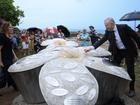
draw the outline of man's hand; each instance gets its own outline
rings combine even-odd
[[[95,50],[94,46],[88,46],[90,47],[86,47],[84,50],[86,53],[92,50]]]
[[[4,65],[2,61],[0,61],[0,66],[3,67],[4,67]]]

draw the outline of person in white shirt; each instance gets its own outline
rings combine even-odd
[[[101,45],[106,41],[108,40],[109,42],[109,50],[112,54],[113,65],[114,64],[118,66],[119,66],[122,60],[123,59],[125,58],[126,65],[127,67],[127,71],[130,76],[132,80],[130,83],[129,89],[128,96],[131,97],[135,96],[135,77],[134,66],[135,58],[139,57],[138,56],[137,50],[137,46],[140,50],[140,39],[134,30],[131,29],[128,25],[124,24],[119,24],[121,25],[115,24],[114,18],[106,18],[104,22],[106,29],[104,37],[100,40],[96,42],[93,46],[87,47],[85,50],[85,52],[87,52],[94,49],[98,48]]]

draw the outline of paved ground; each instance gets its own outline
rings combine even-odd
[[[12,87],[8,88],[4,88],[0,90],[0,94],[3,96],[0,96],[0,105],[11,105],[13,100],[15,100],[13,99],[19,95],[19,92],[15,91]],[[136,96],[132,98],[134,100],[138,103],[140,104],[140,87],[137,86],[136,89]],[[127,93],[127,92],[126,91],[126,93]]]
[[[10,88],[6,88],[0,89],[0,95],[3,95],[1,96],[0,97],[0,105],[11,105],[14,98],[19,95],[19,92],[15,91],[11,86]]]
[[[133,99],[140,104],[140,86],[136,86],[136,96],[131,99]]]

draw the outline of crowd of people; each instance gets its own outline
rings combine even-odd
[[[43,33],[42,30],[38,29],[29,31],[27,30],[21,30],[18,35],[17,33],[13,31],[11,34],[10,38],[12,42],[12,48],[16,50],[20,50],[22,51],[24,56],[26,56],[30,54],[30,51],[33,51],[35,53],[39,52],[41,49],[41,45],[42,41],[47,40],[45,39],[61,38],[65,39],[65,37],[64,33],[60,30],[57,31],[56,27],[54,32],[49,31],[51,30],[49,29],[50,30],[45,30]]]
[[[130,27],[126,25],[119,25],[115,24],[115,21],[111,18],[107,18],[105,21],[105,25],[106,29],[105,34],[102,38],[98,36],[94,28],[94,26],[89,26],[90,31],[88,32],[87,33],[87,29],[82,29],[84,30],[78,32],[76,39],[79,45],[85,47],[85,52],[96,49],[106,41],[108,40],[109,42],[109,50],[112,54],[112,61],[113,61],[115,65],[119,66],[121,62],[121,61],[124,57],[126,61],[127,69],[128,73],[132,79],[131,83],[130,84],[130,88],[128,96],[133,97],[131,96],[135,96],[135,88],[134,84],[135,84],[134,61],[137,56],[138,56],[137,52],[137,48],[140,48],[140,25],[137,26],[138,29],[137,34]],[[8,86],[13,86],[14,89],[17,90],[16,84],[15,83],[11,77],[7,70],[8,70],[9,66],[13,64],[13,59],[17,60],[18,59],[14,51],[15,50],[22,50],[24,56],[28,55],[30,50],[34,51],[35,54],[41,50],[41,45],[42,41],[47,40],[45,39],[61,38],[65,39],[66,37],[62,30],[60,29],[53,28],[54,32],[51,32],[50,29],[46,29],[45,32],[40,31],[42,30],[37,29],[32,31],[24,30],[20,31],[20,33],[18,36],[17,34],[13,32],[13,28],[10,23],[1,19],[0,20],[0,66],[3,72],[5,81],[0,87],[1,88],[5,86],[8,82]],[[87,46],[91,46],[90,47],[86,47]]]
[[[29,31],[27,30],[21,30],[18,35],[17,33],[13,31],[13,33],[11,33],[11,37],[10,38],[12,42],[12,48],[16,50],[21,50],[24,56],[26,56],[30,54],[30,51],[33,51],[35,53],[39,52],[41,49],[41,45],[42,41],[47,40],[45,39],[61,38],[65,39],[66,37],[64,33],[59,29],[60,30],[56,30],[58,29],[53,27],[53,31],[52,33],[50,29],[46,29],[43,33],[42,30],[38,29]],[[94,27],[93,26],[89,26],[90,31],[88,33],[86,29],[83,29],[81,33],[80,30],[77,35],[77,41],[80,47],[81,46],[87,46],[92,45],[97,41],[100,39],[100,38],[95,31]]]
[[[86,29],[83,29],[81,33],[79,30],[77,37],[77,41],[80,47],[81,46],[87,46],[94,45],[95,42],[96,44],[96,40],[97,42],[100,38],[97,34],[93,26],[89,26],[90,31],[88,33]]]

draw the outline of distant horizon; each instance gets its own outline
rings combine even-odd
[[[78,28],[80,29],[69,28],[67,27],[69,31],[74,32],[82,31],[82,29]],[[104,34],[105,32],[105,28],[103,29],[96,29],[94,30],[98,33],[100,33]],[[29,28],[32,28],[30,27],[26,28],[18,28],[21,30],[25,30]],[[42,29],[43,28],[35,27],[40,29],[43,31],[45,31],[45,28]],[[90,29],[88,28],[85,29],[88,31],[90,31]],[[52,30],[54,28],[50,27],[48,27]],[[133,27],[132,29],[134,30]],[[137,32],[137,29],[136,30]]]

